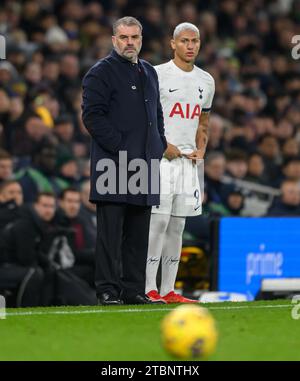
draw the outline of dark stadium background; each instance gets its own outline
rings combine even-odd
[[[187,221],[184,245],[193,249],[186,249],[180,269],[178,287],[184,287],[189,291],[194,288],[209,288],[211,284],[212,229],[220,218],[234,216],[271,217],[300,217],[300,60],[292,57],[292,37],[300,34],[300,0],[246,0],[161,1],[125,0],[81,1],[77,0],[61,1],[48,0],[4,1],[0,3],[0,33],[6,39],[6,60],[0,60],[0,184],[13,177],[21,184],[23,192],[23,205],[1,200],[0,208],[1,235],[6,225],[20,220],[38,191],[37,182],[42,190],[52,190],[58,196],[65,187],[74,187],[82,193],[82,200],[79,215],[68,221],[58,218],[56,229],[67,229],[84,225],[80,239],[70,238],[70,242],[81,270],[76,273],[92,287],[91,274],[93,263],[91,256],[95,237],[94,210],[87,202],[89,171],[89,137],[81,121],[81,79],[91,65],[111,51],[111,24],[120,17],[128,15],[137,17],[143,25],[143,45],[141,57],[155,65],[168,61],[172,56],[169,41],[175,26],[184,20],[193,23],[200,28],[202,45],[196,64],[214,76],[216,87],[210,125],[210,138],[205,159],[205,194],[203,215]],[[14,292],[1,289],[15,305]],[[0,251],[5,243],[2,237]]]

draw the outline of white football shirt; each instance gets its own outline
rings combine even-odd
[[[168,142],[177,146],[182,152],[186,153],[190,152],[196,148],[195,138],[201,112],[209,112],[211,108],[215,90],[215,86],[213,77],[205,71],[194,65],[193,71],[188,72],[184,71],[178,67],[171,59],[169,62],[155,66],[158,75],[160,92],[160,99],[163,108],[165,135]]]

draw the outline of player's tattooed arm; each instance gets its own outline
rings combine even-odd
[[[203,158],[205,154],[209,136],[209,117],[210,113],[208,112],[202,112],[199,120],[199,124],[196,135],[196,145],[197,149],[187,156],[190,159],[198,160]]]
[[[182,155],[180,150],[174,145],[170,143],[166,143],[168,144],[167,147],[166,151],[164,153],[164,157],[166,158],[170,161],[178,157],[181,157]]]
[[[199,124],[196,135],[196,144],[197,150],[201,151],[202,157],[203,158],[206,151],[207,143],[208,145],[209,133],[209,117],[210,113],[208,112],[202,112],[199,120]]]

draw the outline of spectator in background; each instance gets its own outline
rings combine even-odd
[[[22,186],[25,202],[32,202],[39,192],[52,192],[57,195],[70,184],[61,178],[56,176],[56,167],[57,153],[55,144],[46,140],[35,147],[32,156],[32,166],[28,166],[19,170],[16,174],[16,177]]]
[[[17,181],[13,180],[7,180],[0,183],[0,234],[4,227],[8,224],[16,220],[21,216],[20,212],[20,208],[23,203],[23,194],[22,189],[20,185]]]
[[[24,111],[23,99],[21,95],[13,93],[9,95],[5,92],[0,89],[0,123],[3,123],[0,130],[0,146],[4,147],[8,151],[12,154],[12,139],[15,129],[19,127],[22,122],[21,117]]]
[[[81,205],[79,213],[79,217],[83,224],[85,230],[86,242],[86,248],[94,250],[95,249],[96,241],[97,227],[96,208],[95,204],[94,204],[89,201],[90,187],[90,181],[86,179],[83,183],[81,187]]]
[[[96,300],[91,288],[73,273],[74,256],[70,250],[65,237],[66,231],[56,226],[53,220],[56,208],[56,200],[53,194],[45,192],[38,194],[36,200],[30,209],[29,207],[21,218],[5,228],[0,237],[0,286],[1,290],[12,289],[16,294],[16,300],[14,304],[18,306],[33,306],[59,304],[65,305],[70,304],[74,305],[81,304],[95,304]],[[22,284],[26,276],[26,283]]]
[[[10,153],[0,148],[0,184],[5,181],[11,179],[13,175],[13,158]]]
[[[244,206],[244,197],[242,193],[237,189],[233,189],[233,190],[229,192],[224,203],[225,204],[215,203],[212,202],[208,204],[207,211],[210,216],[217,217],[240,216],[242,210]]]
[[[67,156],[62,156],[59,158],[57,158],[57,173],[60,179],[61,179],[66,182],[69,186],[78,188],[79,190],[81,180],[81,176],[77,160],[75,158],[73,155],[65,155]]]
[[[242,193],[238,190],[235,190],[228,194],[226,205],[229,212],[229,215],[234,216],[240,216],[243,208],[244,206],[244,197]]]
[[[14,66],[10,61],[11,60],[4,60],[0,62],[0,86],[1,86],[7,91],[9,91],[10,87],[14,85],[16,83],[18,75],[18,72]]]
[[[36,265],[46,252],[47,252],[49,243],[46,238],[47,232],[51,227],[51,221],[54,216],[56,207],[55,196],[50,193],[44,192],[38,194],[36,200],[32,206],[28,208],[22,217],[14,223],[7,235],[8,240],[4,242],[4,251],[7,259],[12,262],[26,266]]]
[[[25,67],[24,72],[24,77],[28,87],[37,85],[38,84],[39,84],[42,78],[42,73],[41,66],[39,63],[35,62],[28,62]]]
[[[287,159],[300,156],[300,151],[299,142],[294,137],[290,137],[283,142],[282,149],[282,157],[285,162]]]
[[[41,269],[48,266],[48,262],[47,253],[52,243],[48,238],[48,234],[51,229],[51,220],[53,219],[55,211],[55,198],[53,194],[45,193],[40,193],[33,206],[19,219],[5,229],[2,233],[0,239],[0,285],[1,289],[6,289],[13,290],[16,294],[16,306],[34,306],[43,305],[43,297],[44,271]],[[28,278],[21,293],[18,291],[26,276]]]
[[[59,195],[59,208],[56,217],[56,221],[58,225],[69,230],[67,237],[69,245],[74,255],[75,260],[74,265],[70,270],[79,277],[86,281],[92,288],[94,284],[94,254],[95,246],[93,246],[87,241],[86,228],[83,222],[79,217],[79,213],[81,205],[81,199],[80,192],[73,188],[67,188]]]
[[[54,125],[54,121],[58,116],[60,112],[60,105],[55,95],[51,89],[43,84],[40,84],[38,87],[34,88],[34,90],[30,95],[32,98],[30,105],[36,114],[41,118],[48,128],[52,129]]]
[[[283,180],[286,179],[295,181],[299,183],[300,185],[300,157],[295,157],[293,158],[288,159],[283,163],[282,168],[282,174],[281,178],[280,175],[278,181],[279,185],[280,185]]]
[[[9,113],[11,105],[10,98],[7,93],[5,89],[0,87],[0,146],[2,145],[3,147],[7,146],[7,140],[9,139],[7,130],[7,126],[9,118]]]
[[[248,181],[259,184],[266,185],[265,177],[264,172],[265,168],[264,163],[262,156],[258,152],[254,152],[249,156],[248,161],[248,171],[245,180]]]
[[[11,146],[13,151],[13,154],[19,157],[29,157],[34,151],[39,143],[41,143],[50,132],[50,130],[45,123],[41,117],[37,114],[31,113],[24,119],[23,124],[18,126],[15,130],[13,134]]]
[[[295,129],[292,123],[290,123],[287,119],[283,118],[284,119],[280,119],[274,130],[273,134],[278,140],[281,145],[287,140],[292,138],[295,134]]]
[[[74,127],[73,122],[71,116],[66,114],[63,114],[55,120],[54,129],[54,133],[58,140],[58,148],[57,146],[58,154],[58,159],[61,156],[69,155],[69,156],[73,155],[74,133]]]
[[[67,110],[72,112],[72,103],[76,90],[81,89],[80,72],[80,66],[78,56],[75,54],[70,53],[66,53],[61,57],[60,62],[60,75],[58,80],[59,86],[57,91],[60,97],[66,106]]]
[[[225,142],[224,141],[224,131],[225,129],[224,124],[224,120],[219,115],[213,114],[212,114],[210,118],[210,122],[209,126],[210,130],[209,140],[208,142],[207,151],[223,151]]]
[[[205,184],[207,191],[207,201],[209,202],[224,203],[228,194],[232,188],[230,185],[225,184],[222,182],[225,172],[226,164],[226,160],[224,154],[217,152],[211,152],[206,156],[205,163],[206,161],[205,170]]]
[[[265,167],[265,171],[268,183],[272,185],[276,185],[277,181],[278,174],[280,170],[279,159],[280,149],[278,141],[273,135],[269,134],[265,134],[260,137],[258,144],[259,151],[263,158]]]
[[[42,71],[42,80],[56,93],[57,93],[58,79],[60,70],[59,66],[59,62],[57,59],[53,58],[48,58],[43,62]]]
[[[281,196],[279,200],[275,200],[267,212],[267,216],[273,216],[271,217],[280,216],[300,216],[300,186],[298,182],[291,180],[284,180],[281,185],[280,190],[281,188]]]
[[[247,154],[242,151],[238,149],[232,149],[226,152],[226,167],[227,175],[232,178],[235,179],[244,179],[247,173],[248,169]]]

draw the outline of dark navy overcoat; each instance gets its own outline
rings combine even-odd
[[[164,134],[163,111],[160,103],[158,79],[155,69],[147,62],[139,59],[136,65],[118,55],[114,49],[110,55],[100,60],[88,71],[83,80],[83,91],[82,116],[84,124],[91,136],[91,189],[90,198],[92,202],[102,201],[121,202],[139,205],[159,205],[159,192],[156,186],[151,187],[151,176],[157,176],[157,171],[151,171],[151,160],[155,159],[160,160],[167,146]],[[133,172],[132,167],[125,166],[126,173],[124,173],[124,160],[120,160],[119,151],[121,151],[128,164],[135,159],[143,159],[148,167],[148,186],[145,192],[145,187],[137,188],[139,191],[128,189],[124,192],[124,177],[129,182],[133,175],[141,171],[138,165]],[[110,187],[116,179],[112,179],[113,175],[117,176],[115,193],[114,187]],[[121,166],[123,171],[121,178],[123,182],[121,188],[119,174]],[[116,165],[116,174],[111,167],[112,162]],[[106,160],[102,159],[109,159],[109,165],[105,166]],[[108,190],[105,194],[102,184]],[[141,186],[139,179],[136,187]],[[109,177],[105,183],[105,176]]]

